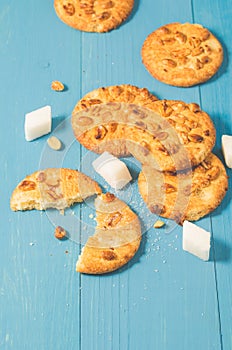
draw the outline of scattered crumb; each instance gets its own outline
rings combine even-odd
[[[94,218],[94,215],[93,214],[89,214],[89,218],[92,219]]]
[[[66,249],[65,254],[68,254],[70,252],[67,250]]]
[[[50,148],[54,150],[58,150],[57,151],[61,149],[62,145],[61,141],[57,138],[57,137],[53,136],[49,138],[48,138],[47,142]]]
[[[64,90],[64,84],[59,81],[53,81],[51,85],[51,89],[55,91],[58,91],[59,92]]]
[[[165,224],[163,221],[159,220],[157,220],[154,225],[153,227],[156,228],[160,228],[164,226]]]
[[[63,217],[65,213],[64,209],[61,209],[60,211],[60,215],[63,215]]]
[[[66,233],[65,229],[60,226],[57,226],[55,230],[55,233],[54,234],[56,238],[62,240],[64,237],[65,239]]]

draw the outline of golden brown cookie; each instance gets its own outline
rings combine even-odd
[[[75,170],[64,168],[51,168],[43,170],[39,170],[28,176],[18,184],[12,194],[10,202],[11,209],[14,211],[21,210],[33,210],[31,209],[43,210],[50,208],[63,209],[68,207],[77,202],[82,202],[85,198],[101,193],[101,190],[97,183],[83,173]]]
[[[152,94],[145,88],[139,88],[135,86],[127,84],[123,84],[121,85],[111,86],[105,87],[101,87],[90,92],[85,95],[82,99],[78,101],[72,113],[72,115],[88,107],[99,104],[103,103],[114,102],[120,102],[131,103],[136,104],[142,106],[150,107],[153,102],[158,100],[158,98]]]
[[[72,115],[72,126],[77,140],[85,147],[97,153],[101,153],[107,151],[117,156],[124,156],[131,154],[143,163],[153,162],[149,156],[152,155],[157,165],[152,165],[162,171],[171,171],[182,170],[200,164],[207,156],[211,151],[215,142],[215,130],[212,122],[207,113],[203,112],[197,104],[193,103],[188,104],[181,101],[167,100],[159,100],[154,102],[146,104],[147,108],[141,107],[136,104],[130,103],[116,102],[94,105],[79,112]],[[143,147],[146,159],[141,160],[136,149],[140,146]]]
[[[63,22],[72,27],[79,30],[89,32],[107,32],[119,26],[128,17],[131,12],[133,8],[134,0],[112,0],[114,1],[106,0],[54,0],[54,6],[55,10],[58,16]]]
[[[226,193],[228,186],[228,178],[224,167],[220,160],[212,153],[202,163],[191,172],[181,173],[177,175],[168,173],[161,173],[150,167],[143,167],[138,179],[138,186],[141,195],[151,212],[155,213],[163,217],[173,219],[181,223],[185,220],[194,221],[212,212],[215,208],[219,206]]]
[[[94,235],[89,238],[78,259],[76,266],[76,270],[79,272],[89,274],[101,274],[113,271],[125,265],[135,254],[140,246],[141,238],[141,231],[140,222],[136,214],[123,202],[118,199],[112,194],[106,193],[97,197],[95,201],[97,227]]]
[[[145,66],[152,76],[161,81],[170,85],[187,87],[205,82],[209,79],[217,72],[223,61],[223,49],[221,44],[209,30],[198,24],[182,23],[171,23],[159,28],[150,34],[146,39],[142,48],[142,59]]]

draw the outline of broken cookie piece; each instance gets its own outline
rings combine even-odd
[[[43,170],[39,170],[28,176],[18,184],[12,194],[10,202],[11,209],[14,211],[21,210],[30,210],[35,209],[40,210],[44,210],[48,208],[54,208],[61,210],[66,208],[77,202],[81,202],[86,198],[101,193],[101,189],[97,183],[89,177],[79,171],[65,168],[50,168]]]
[[[95,200],[96,216],[97,226],[94,235],[89,238],[80,255],[77,262],[76,267],[77,272],[88,274],[102,274],[110,272],[120,268],[133,258],[140,245],[141,239],[141,227],[140,222],[136,214],[123,202],[110,193],[106,193],[98,196]]]

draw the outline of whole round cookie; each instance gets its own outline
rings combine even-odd
[[[58,16],[63,22],[72,27],[79,30],[89,32],[107,32],[117,27],[128,17],[132,10],[134,4],[134,0],[65,0],[54,0],[54,7],[56,12]]]
[[[152,94],[145,88],[140,88],[136,86],[128,84],[121,84],[123,85],[118,85],[98,88],[86,94],[82,99],[78,101],[72,113],[72,116],[79,111],[96,104],[111,102],[121,102],[139,104],[137,105],[150,107],[153,102],[159,100],[156,96]]]
[[[133,103],[128,104],[122,102],[102,103],[95,105],[85,108],[72,116],[72,125],[75,136],[80,143],[88,149],[98,153],[102,153],[107,151],[117,156],[126,156],[131,154],[143,164],[156,162],[156,169],[163,171],[174,171],[186,169],[199,164],[204,160],[211,151],[215,142],[215,130],[212,122],[207,113],[203,112],[197,104],[193,103],[188,104],[182,101],[166,100],[158,100],[151,103],[147,98],[145,106],[139,106]],[[136,150],[139,146],[144,148],[144,152],[146,159],[140,160],[137,155]],[[80,105],[75,108],[76,111],[83,107],[80,101]],[[84,100],[84,107],[88,104],[88,100]]]
[[[170,85],[188,87],[204,82],[211,78],[218,70],[222,63],[223,59],[223,49],[221,44],[212,33],[201,25],[197,24],[183,23],[172,23],[161,27],[150,34],[144,42],[141,53],[143,62],[150,74],[160,81]]]
[[[191,171],[179,174],[161,173],[150,167],[144,167],[139,175],[138,182],[139,191],[151,212],[155,213],[163,217],[173,219],[180,223],[185,220],[194,221],[208,214],[218,207],[225,195],[228,188],[228,180],[225,168],[219,159],[215,155],[211,153],[200,165]]]

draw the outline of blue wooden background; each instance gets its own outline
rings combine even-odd
[[[147,88],[161,98],[181,99],[187,102],[196,102],[211,115],[217,129],[217,141],[214,152],[222,158],[220,137],[223,133],[232,134],[231,124],[232,120],[231,32],[232,8],[231,0],[139,0],[135,0],[135,8],[130,18],[118,29],[106,34],[93,34],[76,31],[62,23],[55,14],[52,0],[0,0],[0,99],[1,141],[0,162],[1,169],[0,192],[1,221],[0,226],[0,349],[29,350],[75,349],[82,350],[138,350],[142,349],[179,350],[227,350],[232,349],[232,273],[231,186],[221,206],[211,215],[197,222],[200,226],[212,232],[211,260],[206,264],[181,249],[182,236],[180,227],[175,227],[168,233],[163,229],[150,229],[144,236],[140,251],[128,266],[108,276],[93,276],[81,275],[75,272],[75,263],[81,247],[72,240],[60,242],[53,237],[54,226],[46,213],[35,212],[10,212],[9,201],[12,190],[21,179],[39,168],[47,136],[30,143],[24,141],[24,114],[49,103],[53,107],[53,130],[62,121],[67,121],[77,100],[87,92],[100,86],[128,83]],[[145,37],[160,25],[175,21],[200,23],[209,28],[223,43],[225,54],[224,63],[217,75],[206,84],[190,88],[178,88],[165,85],[152,78],[141,63],[140,50]],[[86,152],[75,143],[65,150],[65,165],[80,169],[82,159]],[[66,91],[59,93],[50,90],[50,82],[58,79],[67,85]],[[67,132],[65,127],[59,131],[60,138],[66,142]],[[89,220],[81,206],[78,211]]]

